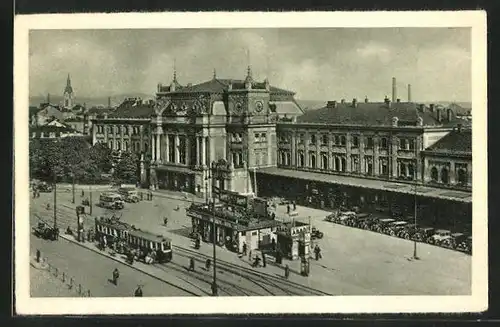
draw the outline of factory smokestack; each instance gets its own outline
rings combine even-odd
[[[397,98],[397,92],[396,79],[394,76],[392,79],[392,102],[396,102]]]
[[[408,102],[411,102],[412,101],[411,94],[411,84],[408,84]]]

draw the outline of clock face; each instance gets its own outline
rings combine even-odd
[[[263,109],[263,103],[261,101],[257,101],[259,102],[256,102],[256,110],[257,112],[261,112]]]

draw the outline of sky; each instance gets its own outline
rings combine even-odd
[[[30,30],[29,96],[44,96],[48,93],[62,95],[69,72],[76,97],[108,96],[141,93],[154,95],[158,83],[170,84],[175,63],[178,81],[182,84],[203,82],[212,78],[215,69],[218,78],[244,79],[250,63],[254,79],[261,80],[267,77],[272,85],[294,91],[297,99],[322,101],[354,98],[381,101],[386,95],[391,97],[393,76],[397,79],[398,97],[405,101],[407,97],[407,85],[411,84],[413,101],[471,101],[471,36],[469,28],[321,28],[275,29],[181,29],[133,30]]]

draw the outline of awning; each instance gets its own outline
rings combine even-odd
[[[417,194],[418,196],[443,199],[467,203],[472,203],[472,196],[471,192],[453,190],[449,190],[424,186],[419,186],[415,187],[414,185],[389,181],[371,179],[367,179],[351,176],[336,175],[313,172],[279,168],[277,167],[266,167],[264,168],[256,169],[257,173],[280,176],[291,178],[307,180],[348,186],[393,192],[407,194]]]
[[[164,165],[160,165],[156,167],[156,170],[161,171],[165,171],[178,173],[187,174],[195,174],[196,172],[187,167],[177,166]]]

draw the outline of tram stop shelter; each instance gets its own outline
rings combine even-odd
[[[299,221],[294,221],[280,224],[277,229],[277,243],[279,248],[285,257],[294,260],[296,260],[302,257],[308,258],[310,252],[311,240],[310,225]]]
[[[255,212],[225,203],[218,203],[214,205],[202,204],[192,204],[187,210],[187,214],[192,220],[192,233],[200,235],[205,242],[213,242],[213,226],[215,218],[215,227],[216,241],[219,246],[225,246],[229,249],[236,252],[243,252],[243,245],[246,244],[247,251],[265,248],[273,244],[277,243],[277,229],[281,223],[270,218],[270,216],[256,214]]]

